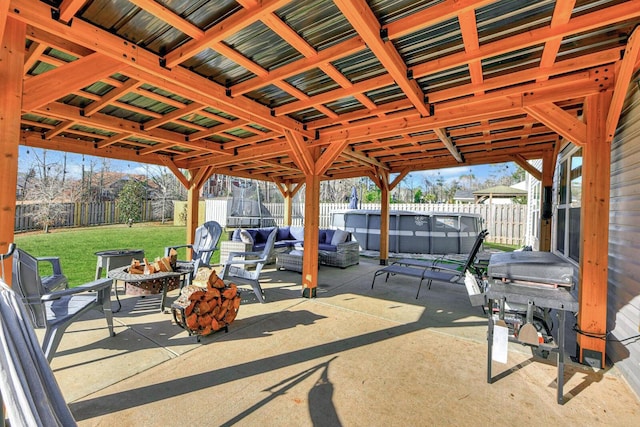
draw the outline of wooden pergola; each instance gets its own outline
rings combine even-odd
[[[199,189],[214,172],[275,182],[288,203],[305,184],[305,241],[318,240],[319,189],[321,180],[368,176],[383,191],[382,236],[388,235],[388,193],[411,171],[514,161],[543,183],[542,212],[548,212],[555,162],[560,149],[569,142],[583,147],[582,240],[580,251],[579,328],[596,336],[606,330],[610,146],[631,77],[638,65],[640,1],[428,0],[191,0],[6,0],[0,8],[0,172],[7,190],[16,188],[18,145],[22,145],[167,166],[189,191],[188,241],[197,225]],[[0,196],[0,252],[13,240],[15,191],[5,190]],[[314,295],[317,282],[317,249],[310,245],[304,258],[302,283],[306,296]],[[605,341],[580,334],[579,348],[600,352],[604,366]],[[541,250],[551,250],[551,215],[542,215]],[[382,238],[380,256],[382,264],[388,257],[388,239]],[[542,171],[530,166],[531,159],[543,159]]]

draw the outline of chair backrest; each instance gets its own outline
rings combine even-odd
[[[462,270],[463,276],[466,271],[472,267],[475,261],[478,252],[484,240],[488,234],[489,234],[487,229],[481,231],[478,235],[470,252],[468,258],[465,263],[464,269]]]
[[[268,237],[262,252],[261,251],[260,260],[264,260],[265,262],[269,259],[270,255],[274,248],[276,238],[278,229],[279,228],[275,227],[274,228],[270,233]]]
[[[193,251],[192,260],[199,259],[201,265],[208,265],[211,257],[213,253],[212,249],[216,248],[222,233],[222,228],[219,223],[213,221],[209,221],[198,227],[195,232],[195,236],[193,246]]]
[[[13,287],[22,297],[28,312],[29,312],[34,327],[38,328],[42,328],[46,327],[46,316],[44,304],[40,303],[40,299],[46,292],[42,284],[38,269],[38,262],[36,258],[21,249],[16,248],[13,257],[13,274],[12,272]]]
[[[0,352],[4,355],[0,359],[1,370],[3,374],[3,381],[0,381],[0,399],[6,409],[6,416],[11,425],[73,426],[77,425],[65,401],[48,361],[39,345],[37,337],[31,325],[25,321],[26,309],[18,293],[0,280],[0,315],[2,327],[0,331]],[[4,426],[5,417],[0,405],[0,424]]]

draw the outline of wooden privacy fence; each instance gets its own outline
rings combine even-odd
[[[394,203],[390,205],[390,210],[448,213],[466,213],[479,215],[483,219],[482,227],[489,230],[488,242],[520,246],[524,245],[527,219],[527,205],[510,204],[434,204]],[[206,200],[206,220],[214,220],[226,227],[229,203],[225,199]],[[328,228],[332,226],[332,214],[348,210],[348,203],[320,203],[320,228]],[[264,218],[273,220],[280,225],[284,225],[284,203],[264,203],[268,214]],[[304,225],[304,203],[293,203],[292,225],[300,226]],[[360,209],[373,210],[380,210],[380,203],[364,203],[360,205]]]
[[[114,201],[105,201],[107,202],[87,203],[61,203],[64,213],[61,218],[52,225],[53,228],[74,227],[115,224],[119,223],[119,211]],[[37,204],[21,204],[16,206],[15,225],[14,231],[19,232],[30,231],[42,229],[42,227],[35,222],[32,216],[41,207]],[[159,219],[154,217],[152,203],[148,202],[142,202],[142,218],[141,222],[154,221]]]

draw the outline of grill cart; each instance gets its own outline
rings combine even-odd
[[[487,270],[488,284],[486,295],[489,307],[487,381],[492,383],[491,368],[495,325],[509,328],[508,340],[532,347],[534,355],[545,357],[551,352],[558,352],[557,403],[563,403],[563,378],[565,355],[565,322],[566,312],[578,312],[578,302],[571,293],[574,281],[573,266],[554,254],[543,252],[522,251],[522,252],[492,254]],[[558,317],[557,340],[552,335],[553,325],[551,314],[552,310],[556,311]]]

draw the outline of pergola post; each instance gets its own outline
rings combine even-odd
[[[187,205],[186,234],[186,240],[187,244],[193,244],[195,236],[195,230],[198,226],[199,208],[199,188],[193,186],[188,189]]]
[[[318,242],[319,238],[319,216],[320,194],[320,176],[314,174],[305,176],[305,203],[304,242]],[[303,297],[310,298],[314,298],[316,294],[318,274],[318,245],[311,244],[305,245],[303,259],[303,271],[302,275]]]
[[[289,226],[291,226],[292,222],[292,202],[293,198],[289,192],[287,192],[287,193],[284,197],[284,225]]]
[[[20,131],[22,96],[23,88],[26,26],[23,22],[8,18],[4,27],[4,33],[0,33],[0,160],[0,170],[2,171],[4,191],[0,191],[0,253],[6,253],[9,245],[14,239],[16,194],[18,167],[18,157],[20,138]],[[11,260],[7,258],[4,262],[5,281],[11,284]]]
[[[605,128],[605,120],[611,99],[611,92],[604,92],[599,94],[590,96],[586,99],[585,115],[587,128],[587,143],[583,148],[582,179],[581,228],[578,327],[580,331],[577,340],[579,347],[579,358],[581,363],[599,367],[605,367],[607,311],[609,221],[611,149]]]
[[[380,265],[387,265],[389,254],[389,209],[390,205],[389,188],[389,174],[385,171],[379,173],[379,181],[381,193],[381,202],[380,225],[380,252],[379,261]]]

